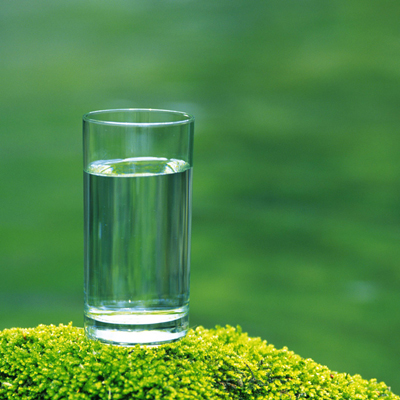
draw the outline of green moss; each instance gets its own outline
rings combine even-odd
[[[334,372],[310,359],[304,359],[285,348],[279,350],[258,338],[250,338],[238,328],[227,327],[208,330],[201,327],[191,330],[183,341],[157,347],[122,347],[106,345],[86,339],[82,329],[70,325],[66,326],[41,325],[32,329],[7,329],[0,332],[0,399],[16,399],[20,400],[37,399],[101,400],[134,399],[289,399],[297,400],[308,399],[399,399],[386,385],[375,380],[363,380],[359,375],[351,376],[347,374]]]

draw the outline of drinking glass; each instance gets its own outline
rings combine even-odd
[[[111,344],[126,345],[144,344],[153,345],[179,340],[188,331],[191,224],[194,117],[184,112],[152,109],[118,109],[89,112],[83,116],[84,197],[84,324],[87,337]]]

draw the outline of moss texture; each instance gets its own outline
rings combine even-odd
[[[351,376],[345,373],[334,372],[310,359],[304,359],[285,348],[279,350],[258,338],[251,338],[239,328],[228,327],[209,330],[201,327],[191,330],[183,341],[157,347],[122,347],[105,345],[85,338],[83,330],[70,324],[66,326],[40,325],[36,328],[28,329],[15,328],[0,331],[0,399],[16,399],[20,400],[37,399],[103,400],[130,399],[291,399],[400,399],[386,385],[375,380],[363,380],[359,375]]]

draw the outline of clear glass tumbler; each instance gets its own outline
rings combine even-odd
[[[84,296],[85,333],[88,337],[112,344],[127,345],[143,344],[154,345],[177,340],[185,336],[188,327],[190,262],[192,177],[194,118],[184,112],[150,109],[121,109],[90,112],[83,117],[84,185]]]

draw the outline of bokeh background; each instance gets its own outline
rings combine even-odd
[[[285,346],[334,370],[385,381],[395,393],[400,393],[400,112],[400,5],[397,1],[241,0],[152,0],[26,1],[2,1],[0,8],[0,178],[0,329],[72,322],[82,327],[83,234],[81,116],[91,110],[124,107],[172,108],[196,115],[191,288],[191,326],[239,325],[252,336],[259,336],[278,347]]]

